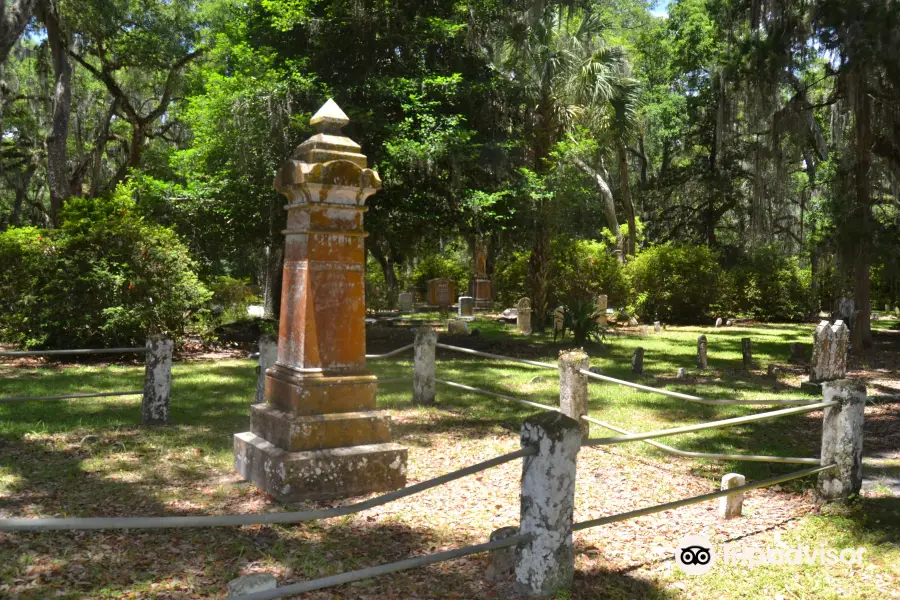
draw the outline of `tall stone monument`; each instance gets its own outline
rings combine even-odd
[[[493,292],[492,283],[487,273],[487,256],[488,252],[487,245],[481,237],[476,238],[474,246],[474,272],[469,284],[469,295],[475,299],[475,305],[476,309],[491,309],[493,300]]]
[[[265,403],[251,406],[251,431],[234,435],[235,469],[261,489],[283,501],[330,498],[397,489],[405,485],[407,450],[391,441],[390,415],[376,409],[376,377],[366,369],[365,351],[364,244],[363,217],[365,200],[382,186],[378,174],[368,168],[360,147],[340,132],[349,119],[331,99],[309,121],[319,132],[301,144],[276,175],[274,187],[288,199],[283,288],[277,362],[266,371]]]

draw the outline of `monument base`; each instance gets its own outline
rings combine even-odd
[[[404,487],[406,482],[407,449],[395,443],[384,443],[295,452],[286,452],[251,432],[234,434],[235,469],[242,477],[282,502],[326,499],[390,491]]]
[[[490,310],[493,306],[493,290],[491,280],[477,277],[470,280],[469,295],[474,298],[475,310]]]

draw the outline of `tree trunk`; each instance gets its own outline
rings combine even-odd
[[[549,310],[549,296],[547,288],[547,282],[550,276],[551,260],[550,237],[548,228],[542,220],[537,223],[534,242],[529,260],[529,283],[531,288],[533,304],[532,319],[533,330],[540,332],[546,327]]]
[[[607,182],[608,176],[604,169],[599,170],[592,167],[583,160],[573,155],[570,160],[587,175],[592,178],[599,189],[605,215],[609,226],[616,239],[616,244],[619,251],[618,259],[622,262],[624,253],[623,240],[617,218],[614,197]]]
[[[377,243],[373,243],[368,249],[381,267],[387,288],[387,304],[388,310],[392,310],[395,306],[397,298],[399,284],[394,267],[394,262],[389,252],[387,253],[382,252]]]
[[[22,34],[35,9],[38,0],[19,0],[11,4],[6,0],[0,0],[0,65],[6,62],[10,51]]]
[[[870,257],[872,242],[872,206],[870,177],[872,164],[872,148],[874,141],[872,126],[872,107],[866,84],[866,72],[856,72],[853,88],[856,97],[853,105],[855,128],[856,161],[854,177],[855,197],[855,214],[858,220],[858,233],[853,265],[853,292],[855,309],[863,312],[863,316],[853,325],[863,327],[860,337],[864,347],[871,347],[873,342],[870,321],[871,306],[870,299]]]
[[[283,243],[272,243],[267,247],[266,252],[265,283],[264,288],[264,318],[276,320],[280,317],[281,295],[284,260],[284,247]]]
[[[623,140],[617,140],[617,151],[619,166],[620,191],[629,227],[628,238],[627,253],[633,256],[636,252],[636,242],[637,236],[635,211],[629,182],[627,154]]]
[[[64,203],[71,195],[70,191],[66,150],[71,106],[71,67],[67,53],[69,39],[67,34],[63,31],[55,5],[51,2],[45,0],[42,9],[54,69],[55,83],[52,98],[52,107],[51,128],[47,138],[48,171],[47,176],[50,193],[51,219],[53,226],[57,226]]]

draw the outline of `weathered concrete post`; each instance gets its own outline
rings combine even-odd
[[[745,369],[751,369],[753,364],[752,351],[752,342],[751,338],[742,338],[741,343],[742,353],[742,357],[743,365]]]
[[[435,400],[435,386],[436,352],[437,334],[435,330],[428,326],[424,326],[417,329],[414,344],[413,404],[433,404]]]
[[[587,439],[589,435],[589,423],[580,417],[588,414],[588,378],[578,371],[582,369],[587,370],[589,366],[589,356],[582,350],[578,349],[561,353],[558,360],[560,392],[560,411],[577,422],[582,433],[583,439]]]
[[[170,409],[170,399],[172,376],[171,372],[173,359],[174,341],[160,335],[151,335],[146,343],[145,376],[144,390],[142,404],[142,425],[156,425],[168,423]]]
[[[382,186],[377,173],[367,168],[367,157],[359,152],[361,147],[340,132],[349,119],[331,99],[309,121],[319,132],[298,146],[292,158],[285,162],[275,177],[275,188],[287,198],[287,221],[282,298],[277,363],[266,372],[265,404],[251,406],[251,431],[234,435],[235,469],[262,490],[283,501],[330,498],[397,489],[405,485],[407,450],[391,441],[389,412],[376,410],[377,378],[367,370],[365,357],[364,240],[363,218],[366,200]]]
[[[530,540],[518,546],[516,553],[516,590],[527,598],[551,598],[557,590],[571,586],[574,573],[574,551],[572,533],[577,454],[581,443],[581,431],[578,422],[560,413],[547,411],[524,420],[521,431],[522,447],[536,447],[538,454],[524,457],[521,496],[520,534],[532,536]]]
[[[850,332],[845,323],[839,320],[832,325],[824,319],[817,327],[813,334],[814,340],[812,359],[810,365],[810,373],[808,381],[801,382],[801,389],[809,393],[816,394],[821,392],[821,384],[826,381],[842,379],[846,375],[850,338]]]
[[[708,365],[707,354],[707,339],[705,335],[701,335],[698,337],[697,350],[697,368],[704,371]]]
[[[258,375],[256,393],[253,404],[262,404],[265,400],[265,387],[266,373],[267,369],[275,365],[277,358],[277,338],[273,335],[266,334],[260,337],[259,344]]]
[[[727,520],[742,516],[742,505],[744,497],[742,491],[737,493],[719,498],[719,504],[718,515],[720,520]],[[723,476],[721,482],[721,490],[727,490],[742,486],[746,483],[745,476],[737,473],[730,473]]]
[[[632,374],[643,374],[643,369],[644,349],[641,347],[637,347],[633,353],[632,362]]]
[[[862,482],[862,462],[864,414],[867,392],[864,384],[852,380],[844,379],[823,383],[824,402],[837,401],[837,405],[825,408],[824,412],[822,441],[820,458],[822,465],[836,463],[836,468],[818,473],[817,494],[820,501],[847,501],[851,496],[859,493]]]

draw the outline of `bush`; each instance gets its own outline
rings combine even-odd
[[[660,320],[670,323],[697,323],[709,317],[710,309],[718,301],[721,273],[716,254],[706,246],[683,246],[666,244],[649,248],[638,255],[629,263],[626,270],[633,289],[634,312],[644,321]]]
[[[425,289],[428,280],[439,278],[446,278],[456,282],[458,293],[462,294],[468,288],[468,282],[472,266],[470,262],[472,258],[467,258],[467,253],[451,251],[440,254],[433,254],[419,261],[412,274],[412,283],[418,287]]]
[[[605,338],[606,328],[599,324],[598,320],[603,314],[597,307],[595,301],[589,298],[573,298],[564,305],[564,316],[562,334],[563,338],[567,331],[572,331],[574,344],[578,346],[582,345],[587,341],[602,342]]]
[[[499,256],[496,262],[493,277],[493,283],[497,302],[506,307],[514,307],[522,297],[529,296],[528,281],[528,269],[529,251],[518,251]]]
[[[606,294],[611,308],[627,303],[629,288],[623,269],[617,259],[609,253],[603,243],[590,240],[574,240],[570,238],[559,238],[552,243],[553,264],[550,285],[550,299],[552,307],[568,304],[575,300],[590,300],[593,304],[599,294]]]
[[[30,347],[39,346],[57,347],[143,345],[148,333],[181,334],[192,317],[211,296],[197,278],[187,249],[170,229],[145,222],[138,214],[129,185],[121,185],[110,199],[70,199],[61,215],[61,229],[48,231],[31,228],[12,229],[0,234],[0,262],[17,266],[0,272],[0,332],[4,340]]]
[[[796,257],[785,257],[774,245],[755,250],[748,256],[740,260],[738,264],[727,273],[723,279],[721,304],[724,312],[749,315],[759,320],[772,321],[790,321],[803,319],[811,310],[811,276],[809,270],[800,270]]]

